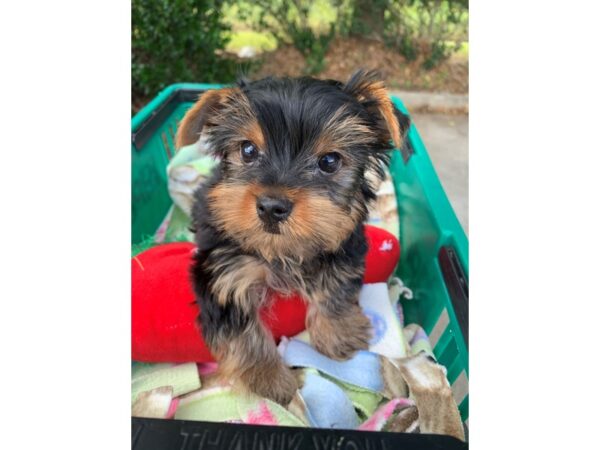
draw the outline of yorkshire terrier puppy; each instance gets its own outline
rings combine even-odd
[[[298,386],[294,376],[281,360],[272,337],[262,324],[258,312],[269,297],[268,292],[298,293],[309,303],[306,324],[313,346],[323,354],[339,360],[348,358],[361,349],[367,349],[371,334],[371,324],[358,305],[367,247],[363,229],[368,203],[376,197],[369,173],[381,177],[391,149],[400,146],[409,126],[409,119],[393,106],[382,83],[374,73],[359,71],[346,83],[308,78],[288,79],[269,78],[253,82],[240,82],[237,86],[205,92],[180,123],[177,135],[177,147],[195,143],[201,136],[208,149],[221,161],[212,177],[197,190],[192,214],[197,246],[192,276],[201,311],[199,319],[205,341],[218,361],[220,373],[236,385],[285,405],[291,400]]]

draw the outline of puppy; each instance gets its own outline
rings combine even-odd
[[[205,341],[218,361],[220,373],[235,385],[285,405],[289,403],[298,386],[292,372],[283,364],[272,338],[259,319],[258,312],[272,291],[288,294],[296,291],[309,303],[306,324],[313,346],[323,354],[338,360],[349,358],[358,350],[368,348],[372,326],[358,305],[367,247],[363,229],[368,203],[376,197],[369,173],[381,177],[391,149],[400,148],[410,120],[393,106],[382,83],[373,72],[358,71],[344,84],[333,80],[270,78],[206,92],[184,117],[178,129],[177,147],[192,144],[202,137],[207,147],[221,161],[212,177],[197,190],[192,212],[197,248],[192,273],[195,290],[201,311],[199,319]]]

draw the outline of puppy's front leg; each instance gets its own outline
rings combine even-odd
[[[258,273],[256,262],[250,260],[246,266],[242,258],[236,258],[228,265],[226,270],[217,273],[213,272],[208,288],[198,296],[201,309],[200,320],[205,341],[218,361],[220,376],[232,382],[235,388],[250,391],[261,396],[269,398],[285,406],[291,401],[297,389],[297,382],[290,369],[286,367],[277,351],[274,339],[264,327],[259,317],[258,310],[262,300],[262,281],[259,276],[253,279],[242,278]]]
[[[297,382],[290,369],[285,366],[277,350],[273,339],[264,328],[259,318],[255,316],[241,319],[245,323],[241,327],[233,329],[227,334],[219,333],[213,338],[211,347],[218,359],[219,365],[219,374],[233,383],[235,387],[250,391],[260,396],[269,398],[283,405],[287,405],[292,399],[297,389]],[[229,314],[240,317],[243,312],[230,310]]]
[[[335,294],[328,296],[321,293],[312,296],[307,315],[306,323],[313,346],[321,353],[333,359],[342,360],[350,358],[359,350],[368,350],[372,332],[371,321],[364,315],[358,303],[359,288],[339,289]]]

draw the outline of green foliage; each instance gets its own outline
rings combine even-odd
[[[419,60],[425,69],[431,69],[446,59],[467,40],[468,12],[468,0],[257,0],[253,1],[229,1],[228,7],[242,23],[262,32],[267,32],[281,42],[292,44],[306,57],[308,74],[315,74],[325,69],[325,56],[330,43],[336,35],[350,35],[366,37],[383,41],[398,51],[409,61]]]
[[[351,5],[352,9],[351,20],[348,33],[357,36],[364,36],[381,40],[385,34],[385,12],[390,6],[390,0],[353,0]]]
[[[267,51],[265,52],[274,51],[277,47],[277,39],[269,33],[262,33],[251,30],[245,30],[241,31],[232,31],[230,34],[230,39],[226,46],[226,50],[230,52],[236,53],[245,46],[250,46],[256,49],[260,52]]]
[[[430,70],[432,69],[448,58],[452,52],[452,47],[450,47],[444,42],[439,41],[431,42],[428,51],[422,64],[424,69]]]
[[[330,43],[336,33],[334,22],[328,23],[328,28],[324,29],[322,22],[315,27],[314,13],[323,13],[316,8],[327,6],[331,6],[323,12],[331,14],[333,4],[325,5],[321,2],[316,2],[305,0],[256,0],[250,3],[241,2],[237,4],[239,18],[244,21],[263,31],[268,31],[281,42],[291,44],[305,56],[307,64],[306,70],[308,74],[316,74],[325,68],[324,58]]]
[[[461,49],[463,42],[467,41],[468,17],[468,0],[388,0],[385,16],[385,24],[384,39],[387,44],[395,48],[409,60],[413,60],[422,55],[422,64],[425,69],[431,69],[449,57],[452,53]]]
[[[228,82],[233,80],[238,72],[235,62],[220,57],[215,51],[225,48],[227,26],[223,23],[221,13],[222,1],[216,0],[132,0],[132,91],[134,96],[152,96],[169,84],[186,81],[217,82]]]
[[[409,37],[405,35],[397,37],[396,41],[387,40],[388,44],[395,45],[396,49],[409,61],[413,61],[417,59],[419,51],[415,42]]]
[[[307,74],[316,74],[325,70],[325,56],[330,44],[336,35],[356,35],[381,40],[402,54],[409,61],[417,60],[427,69],[433,68],[456,51],[464,50],[467,39],[468,15],[468,0],[172,0],[132,0],[132,92],[135,100],[151,97],[168,84],[185,81],[219,82],[224,83],[232,81],[242,71],[238,63],[223,57],[225,49],[238,50],[249,44],[263,51],[271,51],[280,43],[291,44],[305,56]],[[252,60],[246,63],[245,70],[251,70],[261,62]]]
[[[320,72],[325,69],[325,57],[329,44],[335,35],[335,29],[332,24],[329,32],[326,34],[315,34],[310,28],[298,30],[294,36],[293,42],[295,47],[302,52],[306,59],[306,70],[308,74],[315,74]]]

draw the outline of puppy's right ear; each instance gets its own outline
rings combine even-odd
[[[225,106],[228,100],[233,94],[234,88],[221,88],[223,89],[209,90],[204,92],[196,103],[187,112],[180,123],[178,127],[176,138],[176,148],[178,149],[184,146],[197,142],[203,129],[211,117],[216,116],[221,109]]]
[[[343,86],[343,90],[357,99],[365,108],[373,113],[380,118],[382,124],[381,129],[386,131],[396,148],[400,149],[407,134],[410,126],[410,120],[408,116],[404,114],[396,108],[390,99],[384,84],[377,71],[373,71],[357,70],[350,78],[347,83]]]

